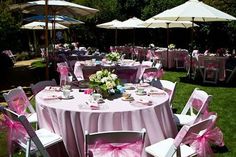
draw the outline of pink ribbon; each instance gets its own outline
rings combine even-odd
[[[187,136],[184,142],[186,144],[190,144],[190,146],[194,148],[196,150],[197,154],[198,157],[211,157],[213,156],[213,152],[211,148],[210,144],[214,144],[220,146],[224,146],[223,134],[220,129],[221,128],[215,127],[212,130],[212,127],[208,127],[208,129],[201,135],[193,133],[190,133],[188,137]],[[214,125],[209,125],[212,126]]]
[[[119,144],[115,144],[105,143],[105,144],[100,141],[97,141],[94,145],[90,150],[93,152],[94,156],[99,157],[125,157],[129,156],[136,157],[140,157],[141,151],[142,153],[142,148],[143,144],[142,141],[138,141],[134,143],[124,143],[117,145]]]
[[[12,142],[15,141],[20,140],[24,140],[26,136],[27,135],[28,135],[25,129],[20,122],[14,121],[10,119],[7,115],[3,115],[5,116],[1,119],[0,126],[1,129],[6,128],[8,129],[7,136],[8,147],[8,151],[11,155],[12,149],[13,151]]]
[[[200,99],[194,98],[192,100],[192,107],[197,110],[200,110],[201,106],[202,108],[203,103]]]
[[[85,89],[84,92],[84,94],[89,94],[93,93],[94,89],[92,89],[88,88],[90,89]]]
[[[66,66],[59,66],[57,70],[60,74],[60,75],[67,76],[69,72],[68,67]]]
[[[60,65],[60,67],[59,65],[57,70],[60,74],[60,86],[62,86],[66,84],[69,71],[69,68],[68,67],[64,65]]]
[[[192,98],[192,106],[195,110],[199,111],[201,108],[203,104],[202,100],[196,98]],[[214,112],[209,112],[208,107],[205,108],[204,107],[201,113],[201,115],[197,121],[208,118],[209,116],[215,114]],[[207,101],[206,103],[208,103]]]
[[[27,112],[25,112],[28,105],[27,102],[26,98],[24,96],[20,96],[16,98],[10,102],[9,103],[9,108],[15,111],[16,113],[20,114],[24,114]]]
[[[214,63],[210,63],[205,66],[210,69],[218,68],[218,64]]]

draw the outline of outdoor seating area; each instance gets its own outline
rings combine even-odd
[[[193,156],[202,157],[214,156],[221,157],[236,155],[234,134],[236,120],[234,114],[236,99],[236,80],[235,27],[236,15],[233,11],[235,7],[224,2],[216,9],[217,4],[211,0],[206,3],[198,0],[188,0],[181,4],[174,1],[170,3],[163,0],[158,1],[136,2],[132,5],[127,1],[98,2],[86,0],[82,2],[50,0],[41,0],[29,2],[0,2],[0,24],[4,22],[1,28],[3,33],[0,39],[0,70],[2,74],[0,80],[0,156],[19,157],[41,156],[46,157],[173,157]],[[225,14],[222,10],[231,11]]]

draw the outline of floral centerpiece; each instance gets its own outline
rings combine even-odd
[[[106,59],[109,61],[113,62],[117,62],[121,57],[120,53],[116,52],[112,52],[107,54],[106,55]]]
[[[122,93],[123,91],[121,84],[120,86],[120,81],[117,76],[117,75],[111,72],[106,69],[102,69],[104,70],[98,71],[94,74],[90,75],[89,80],[89,84],[90,88],[94,89],[95,92],[102,94],[103,98],[106,98],[117,93]]]
[[[169,49],[173,49],[177,46],[174,44],[169,44],[168,47]]]

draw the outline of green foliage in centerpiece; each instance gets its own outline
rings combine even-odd
[[[102,69],[104,70],[98,71],[94,74],[90,75],[89,80],[89,84],[90,88],[94,89],[95,91],[96,92],[102,94],[103,98],[107,98],[110,95],[114,95],[116,93],[121,93],[120,89],[119,88],[120,84],[120,80],[118,79],[117,75],[111,72],[106,69]]]
[[[120,53],[116,52],[110,52],[112,53],[108,53],[106,56],[106,59],[109,61],[114,61],[112,62],[117,61],[121,58],[121,57]]]
[[[169,44],[168,47],[169,49],[173,49],[177,46],[174,44]]]

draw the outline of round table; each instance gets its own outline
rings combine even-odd
[[[83,156],[84,151],[84,131],[93,132],[117,130],[140,130],[145,127],[147,131],[145,142],[145,146],[152,144],[169,137],[175,137],[177,130],[173,119],[173,115],[168,100],[168,94],[165,92],[160,90],[158,94],[154,96],[142,95],[137,95],[134,90],[126,90],[136,99],[132,102],[122,100],[122,98],[118,98],[111,100],[105,99],[99,110],[92,110],[89,105],[89,103],[91,96],[83,92],[79,92],[79,89],[73,89],[71,94],[75,98],[71,99],[48,99],[56,96],[62,96],[62,92],[50,90],[43,90],[36,95],[36,108],[38,116],[39,126],[50,130],[61,135],[67,151],[70,157],[76,157]],[[137,102],[141,100],[150,100],[152,103],[148,105]],[[145,88],[147,92],[155,88],[150,86]],[[147,156],[147,155],[143,150],[143,156]]]

